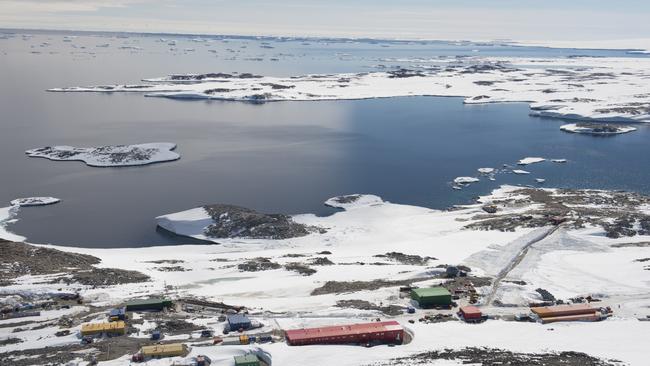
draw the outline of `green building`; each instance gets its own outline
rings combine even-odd
[[[419,306],[423,308],[439,306],[448,306],[452,304],[452,299],[451,294],[446,288],[442,287],[435,287],[431,288],[419,288],[411,290],[411,298],[417,302]]]
[[[168,299],[156,298],[150,299],[138,299],[132,300],[127,302],[125,306],[127,311],[140,311],[151,310],[160,311],[166,308],[172,307],[172,301]]]
[[[234,356],[235,366],[260,366],[260,362],[258,358],[255,354],[249,354],[241,356]]]

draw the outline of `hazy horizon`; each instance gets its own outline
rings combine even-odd
[[[408,0],[399,2],[359,0],[354,2],[335,0],[329,2],[286,0],[272,2],[263,0],[190,0],[186,1],[170,0],[0,0],[0,28],[87,31],[263,36],[454,40],[490,40],[499,39],[545,41],[590,41],[650,38],[650,24],[646,20],[650,4],[642,1],[628,0],[616,2],[578,0],[570,3],[553,0],[540,4],[532,1],[488,0],[478,4],[474,1],[438,1]]]

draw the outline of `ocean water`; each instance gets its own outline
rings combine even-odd
[[[471,55],[562,57],[577,55],[635,57],[622,51],[571,50],[433,42],[415,43],[234,39],[141,35],[80,34],[36,32],[28,36],[19,33],[0,38],[0,205],[18,197],[46,195],[62,199],[61,204],[21,209],[18,222],[9,227],[32,242],[87,247],[121,247],[175,244],[193,242],[156,229],[154,217],[210,203],[231,203],[271,213],[333,213],[322,203],[331,196],[355,193],[376,194],[392,202],[439,208],[468,202],[502,184],[537,185],[535,178],[547,179],[543,186],[633,190],[650,194],[650,170],[648,166],[650,128],[640,125],[635,133],[604,138],[564,133],[558,129],[565,121],[529,117],[527,104],[462,105],[462,98],[413,97],[351,101],[248,103],[213,101],[183,101],[144,97],[139,94],[47,93],[45,89],[53,87],[139,82],[141,78],[161,76],[172,73],[227,72],[237,71],[282,76],[297,74],[372,71],[379,65],[399,66],[402,58]],[[49,145],[87,146],[157,142],[176,142],[182,158],[175,162],[128,168],[91,168],[80,162],[58,162],[26,157],[24,150]],[[510,165],[527,156],[569,159],[565,165],[548,162],[523,167],[532,175],[497,174],[494,183],[485,179],[462,190],[453,190],[450,183],[456,176],[475,176],[477,168]]]

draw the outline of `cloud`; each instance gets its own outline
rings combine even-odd
[[[91,12],[96,12],[103,8],[124,8],[136,4],[147,2],[155,2],[151,0],[0,0],[0,9],[3,14],[11,14],[27,16],[30,14],[45,13]]]

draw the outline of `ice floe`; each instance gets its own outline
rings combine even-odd
[[[531,173],[525,170],[516,169],[511,171],[515,174],[522,175],[527,175]]]
[[[495,169],[493,168],[481,168],[477,169],[479,173],[484,174],[490,174],[495,172]]]
[[[479,178],[471,177],[456,177],[453,182],[457,184],[468,184],[476,182],[479,182],[480,180]]]
[[[594,123],[578,123],[574,124],[567,124],[560,127],[561,130],[567,132],[584,134],[599,135],[612,135],[628,133],[636,130],[637,128],[630,126],[610,124]]]
[[[531,102],[531,115],[603,122],[650,122],[650,94],[647,89],[647,80],[650,75],[650,58],[596,58],[590,57],[546,58],[486,57],[475,56],[460,58],[434,58],[423,64],[421,59],[404,59],[403,62],[415,62],[410,67],[376,72],[311,75],[280,77],[222,73],[175,75],[144,80],[147,84],[139,86],[116,85],[52,88],[51,92],[143,92],[147,96],[186,99],[213,99],[257,102],[356,99],[407,96],[463,96],[467,104],[510,102]]]
[[[528,157],[518,161],[517,165],[526,165],[543,162],[543,161],[547,160],[545,158],[537,157]]]
[[[10,202],[12,206],[22,206],[20,207],[34,206],[51,205],[60,202],[60,199],[52,197],[29,197],[25,198],[21,198],[15,199]]]
[[[173,151],[176,147],[174,143],[163,142],[161,143],[151,143],[131,145],[114,145],[86,148],[67,146],[57,146],[40,148],[27,150],[26,154],[31,157],[41,157],[57,161],[84,161],[88,166],[99,167],[115,167],[143,165],[176,160],[180,158],[179,154]]]

